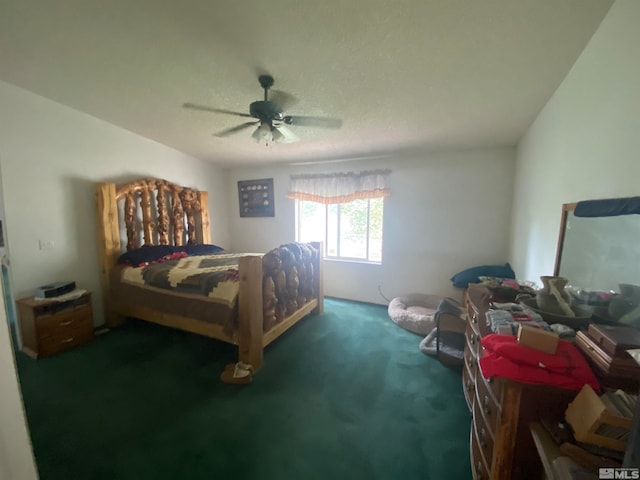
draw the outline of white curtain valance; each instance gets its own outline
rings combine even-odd
[[[390,196],[390,191],[386,184],[386,180],[391,170],[373,170],[373,171],[321,174],[311,174],[291,175],[288,198],[311,201],[326,204],[346,203],[358,199],[367,199],[385,197]]]

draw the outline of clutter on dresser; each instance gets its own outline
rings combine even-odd
[[[640,332],[630,327],[591,324],[588,329],[577,333],[575,343],[585,357],[604,386],[612,388],[620,388],[633,392],[640,392],[640,365],[627,351],[640,348]]]
[[[550,329],[548,324],[542,318],[539,314],[519,304],[510,302],[502,303],[491,302],[490,307],[485,316],[487,325],[493,333],[512,335],[517,335],[518,331],[520,325],[528,325],[544,329]]]
[[[603,469],[610,470],[639,466],[632,460],[637,451],[638,422],[640,415],[640,404],[637,397],[621,390],[607,390],[597,394],[590,386],[584,386],[568,404],[562,418],[544,414],[530,424],[529,428],[546,474],[545,478],[553,480],[588,480],[600,478],[615,478],[603,476]],[[618,476],[617,478],[635,478],[631,476]]]
[[[585,385],[580,391],[576,397],[569,405],[565,414],[566,419],[573,431],[574,435],[577,441],[622,452],[626,449],[630,434],[633,415],[636,405],[637,397],[621,390],[607,391],[599,396],[590,386]]]
[[[626,283],[620,283],[619,286],[620,293],[611,299],[608,308],[608,314],[619,323],[625,325],[630,325],[640,327],[640,286]]]
[[[575,304],[568,284],[569,280],[563,277],[546,275],[540,277],[543,286],[536,291],[535,295],[522,295],[518,296],[518,302],[525,306],[529,309],[541,315],[544,320],[550,324],[558,324],[565,325],[574,329],[582,329],[587,327],[592,320],[592,309],[584,306]]]

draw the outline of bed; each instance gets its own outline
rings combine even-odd
[[[238,346],[240,362],[251,365],[256,370],[262,365],[264,348],[306,315],[323,312],[322,247],[319,243],[292,243],[275,248],[265,254],[231,254],[227,252],[202,256],[189,255],[187,251],[209,246],[211,242],[207,192],[177,185],[162,179],[146,178],[124,184],[96,183],[98,247],[105,311],[105,324],[110,327],[119,326],[128,316],[221,340]],[[177,252],[159,262],[122,266],[118,261],[123,253],[138,253],[165,249]],[[183,273],[184,269],[193,268],[197,267],[222,272],[208,291],[203,292],[191,282],[193,276]],[[154,283],[144,283],[151,277],[160,278]]]

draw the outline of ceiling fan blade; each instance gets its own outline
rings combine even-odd
[[[337,129],[342,126],[342,120],[338,118],[305,116],[297,116],[285,116],[283,119],[284,123],[288,125],[301,126],[307,126],[316,127]]]
[[[293,95],[283,91],[279,90],[270,89],[268,95],[269,100],[278,106],[282,111],[286,111],[299,102],[298,98]]]
[[[258,121],[254,121],[256,122],[247,122],[214,134],[214,136],[219,137],[225,137],[237,132],[258,124],[261,123]]]
[[[183,108],[202,111],[206,111],[210,112],[228,114],[237,116],[246,117],[252,118],[253,117],[249,114],[222,109],[201,105],[190,103],[184,103]]]

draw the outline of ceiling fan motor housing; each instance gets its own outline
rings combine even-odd
[[[273,103],[269,101],[256,101],[250,104],[250,112],[251,116],[257,118],[262,122],[270,122],[276,120],[281,121],[284,119],[282,110],[278,106]]]

